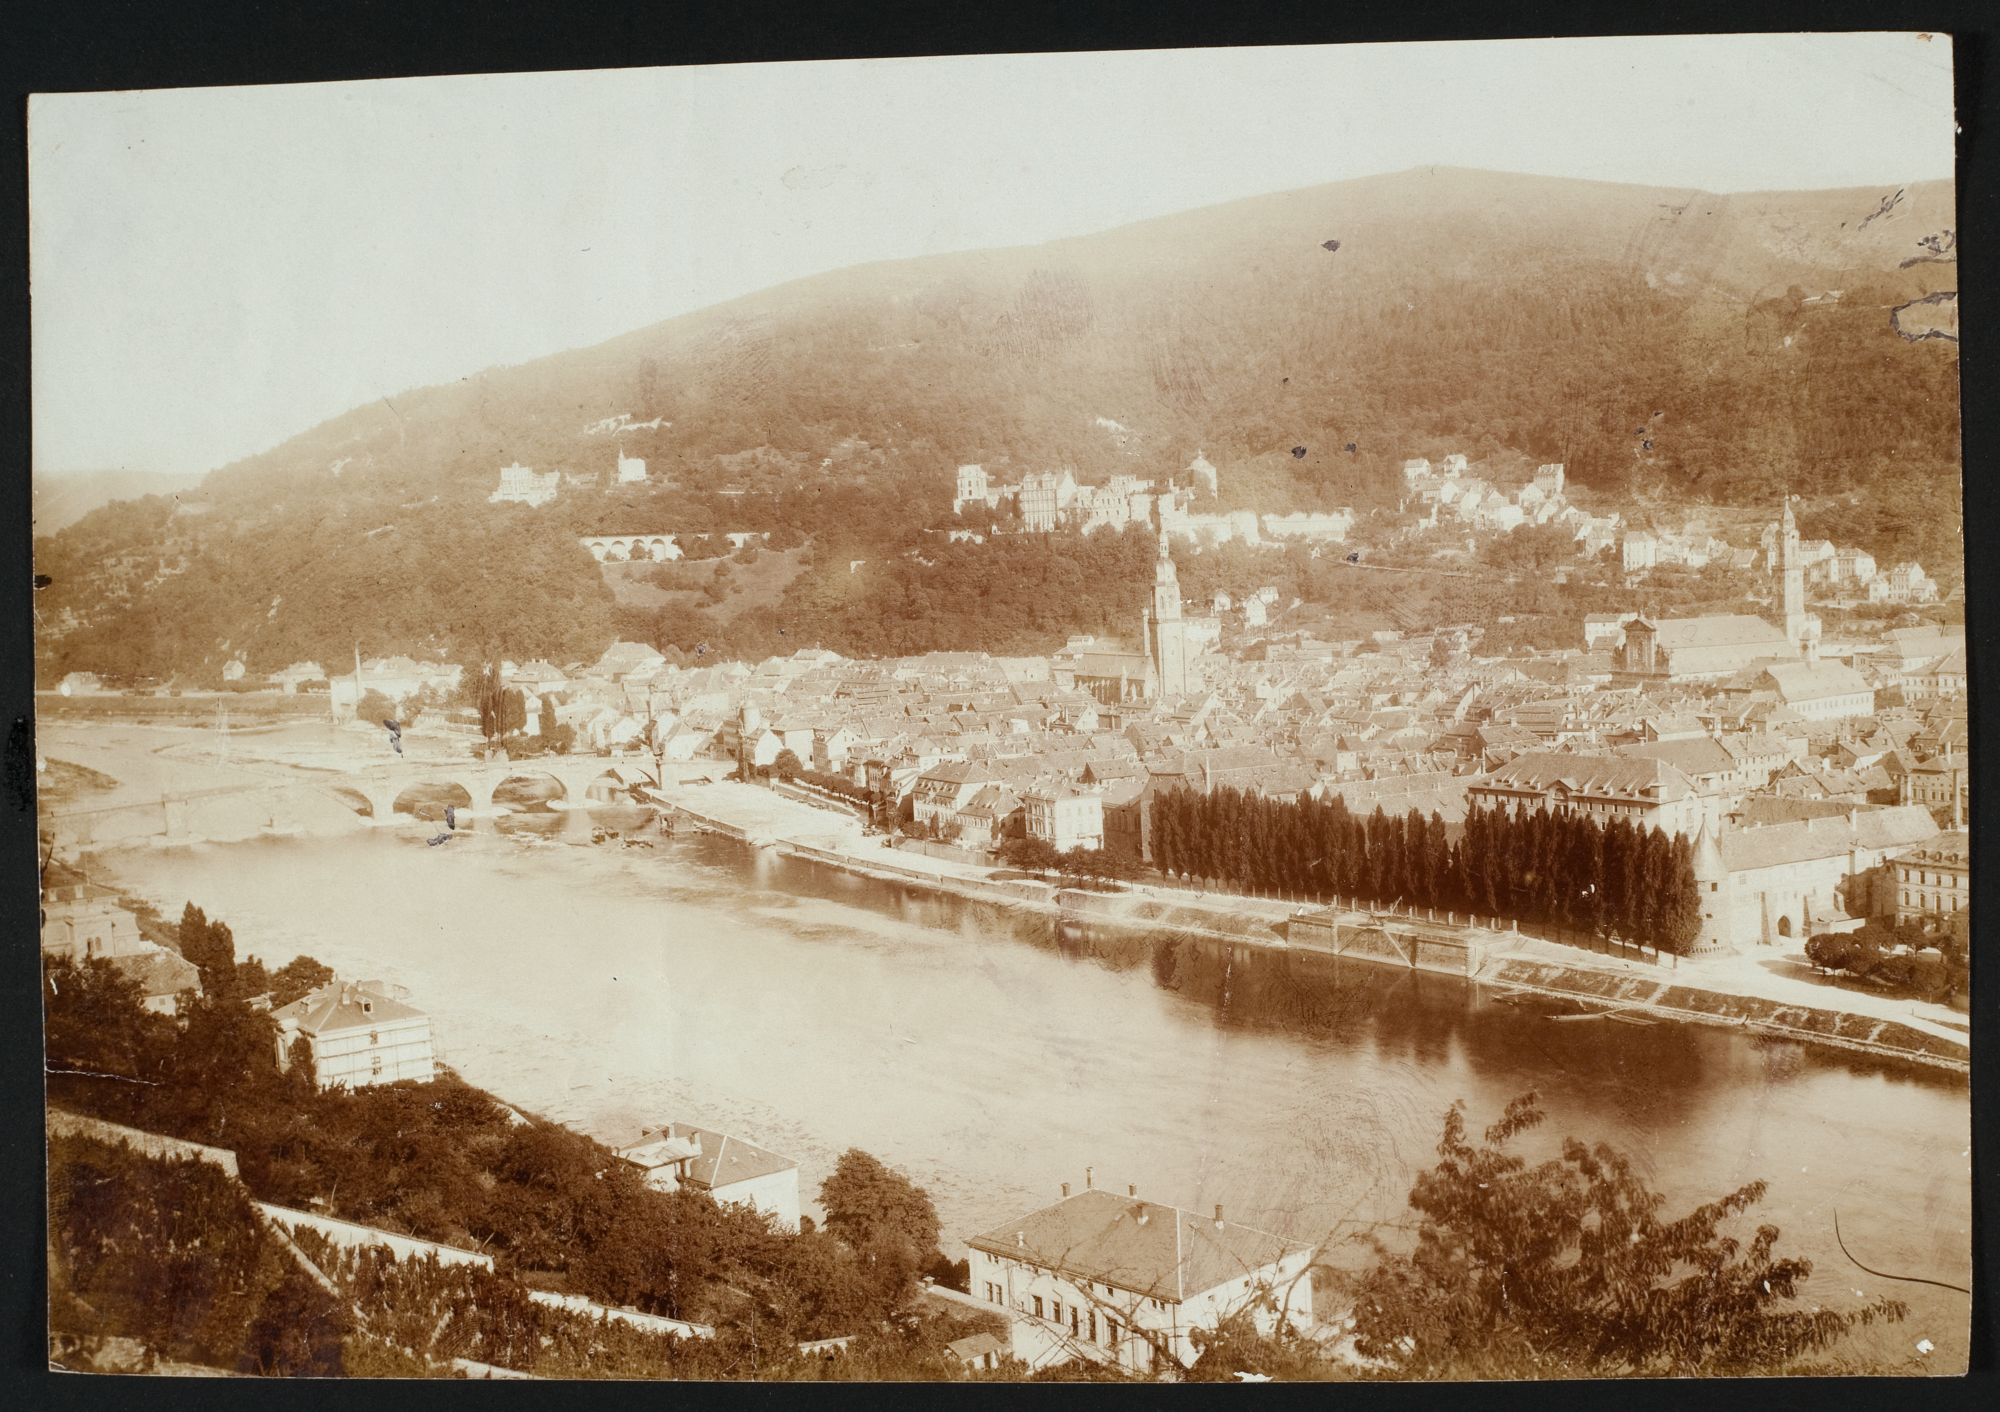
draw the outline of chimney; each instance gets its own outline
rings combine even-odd
[[[1224,1227],[1224,1209],[1221,1204],[1217,1204],[1214,1209],[1215,1213],[1214,1218],[1214,1225],[1219,1230]]]
[[[1142,1225],[1146,1224],[1149,1219],[1148,1209],[1144,1203],[1140,1203],[1137,1209],[1136,1220],[1137,1224]]]
[[[1136,1184],[1128,1184],[1128,1196],[1136,1197]]]
[[[1062,1185],[1062,1195],[1066,1200],[1070,1195],[1070,1184],[1065,1181]]]
[[[1016,1235],[1017,1239],[1017,1248],[1025,1248],[1025,1235],[1024,1231],[1017,1231]]]
[[[1094,1188],[1094,1168],[1086,1167],[1086,1189],[1090,1189]]]

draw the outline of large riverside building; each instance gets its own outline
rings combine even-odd
[[[1703,910],[1697,951],[1799,942],[1818,931],[1847,929],[1871,911],[1891,911],[1893,902],[1871,889],[1868,896],[1855,895],[1873,869],[1903,856],[1937,834],[1928,811],[1916,806],[1896,806],[1722,832],[1719,836],[1704,827],[1696,835],[1693,862]]]
[[[1308,1246],[1278,1235],[1226,1221],[1219,1205],[1212,1220],[1174,1207],[1089,1187],[1071,1197],[1066,1186],[1061,1202],[1003,1223],[968,1240],[971,1294],[1008,1315],[1014,1351],[1034,1368],[1077,1359],[1111,1364],[1139,1372],[1157,1369],[1168,1355],[1190,1364],[1198,1354],[1190,1336],[1198,1329],[1212,1329],[1232,1314],[1247,1312],[1259,1331],[1269,1335],[1286,1319],[1303,1330],[1313,1318]]]
[[[1618,756],[1528,751],[1466,786],[1467,804],[1529,814],[1542,807],[1553,811],[1572,808],[1606,825],[1621,817],[1636,827],[1692,834],[1705,815],[1704,797],[1693,781],[1666,760]]]
[[[1969,906],[1971,857],[1968,832],[1959,828],[1937,834],[1895,860],[1896,919],[1900,922],[1913,918],[1949,917]]]

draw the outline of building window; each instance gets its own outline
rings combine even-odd
[[[1088,1337],[1092,1342],[1096,1342],[1098,1338],[1097,1321],[1097,1314],[1093,1311],[1087,1317]]]
[[[1063,1320],[1063,1306],[1061,1300],[1052,1300],[1051,1320],[1060,1326]]]
[[[1036,1318],[1040,1318],[1044,1317],[1044,1301],[1042,1297],[1038,1296],[1032,1297],[1033,1312]]]

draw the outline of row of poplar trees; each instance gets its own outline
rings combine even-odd
[[[1476,914],[1624,938],[1664,951],[1685,953],[1699,933],[1699,899],[1689,839],[1615,818],[1607,824],[1570,809],[1516,813],[1473,806],[1455,843],[1438,814],[1354,814],[1339,797],[1282,802],[1229,786],[1203,793],[1180,786],[1152,800],[1150,849],[1155,865],[1171,877],[1227,883],[1251,891],[1348,898]]]

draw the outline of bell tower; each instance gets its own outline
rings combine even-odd
[[[1160,552],[1156,561],[1152,608],[1146,619],[1147,645],[1161,696],[1185,695],[1190,691],[1187,625],[1182,619],[1182,601],[1175,567],[1170,556],[1168,535],[1163,531],[1160,536]]]
[[[1787,640],[1795,649],[1801,648],[1809,630],[1804,605],[1804,569],[1799,546],[1799,535],[1789,498],[1785,505],[1780,526],[1779,549],[1779,566],[1782,579],[1784,630]]]

